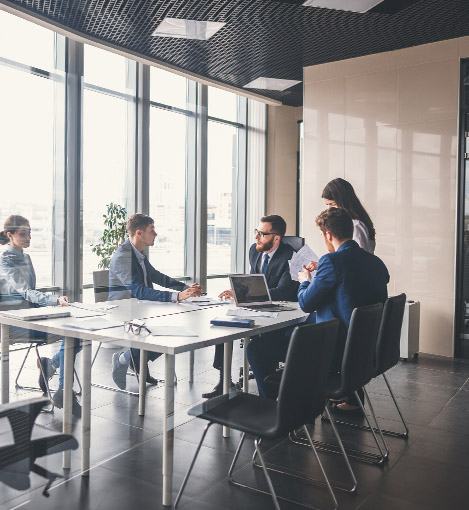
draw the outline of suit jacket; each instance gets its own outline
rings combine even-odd
[[[268,265],[265,276],[272,300],[276,300],[297,301],[297,292],[299,283],[291,279],[288,261],[292,258],[294,251],[290,245],[281,243]],[[249,257],[251,269],[249,273],[254,274],[258,273],[258,265],[263,253],[257,252],[255,242],[250,248]]]
[[[341,323],[339,340],[336,352],[336,361],[338,361],[337,356],[341,359],[353,308],[384,302],[387,298],[387,284],[389,280],[389,273],[384,263],[377,257],[360,248],[355,241],[351,240],[342,244],[336,252],[325,254],[319,261],[316,275],[312,282],[305,281],[300,286],[298,292],[298,298],[301,309],[310,314],[306,322],[323,322],[337,317]]]
[[[142,300],[171,302],[172,292],[153,289],[152,283],[178,291],[184,290],[187,286],[182,282],[171,278],[156,270],[145,257],[144,262],[147,275],[148,286],[145,285],[144,273],[140,265],[128,238],[116,251],[111,259],[109,275],[109,300],[124,299],[133,297]]]

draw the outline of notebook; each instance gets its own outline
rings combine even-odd
[[[71,316],[71,312],[64,307],[56,306],[45,306],[47,307],[29,308],[22,309],[16,310],[8,310],[0,312],[6,317],[28,321],[32,321],[36,320],[58,318],[63,317],[67,317]]]
[[[246,307],[252,309],[261,309],[265,311],[283,311],[294,310],[297,308],[273,303],[270,294],[264,274],[246,274],[244,275],[230,275],[229,277],[231,286],[235,301],[237,307]]]

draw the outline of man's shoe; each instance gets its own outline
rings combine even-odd
[[[47,393],[47,388],[46,383],[42,374],[43,372],[48,381],[52,378],[55,373],[56,369],[52,365],[50,358],[45,357],[41,357],[39,362],[37,359],[37,366],[39,370],[39,385],[44,394]],[[42,367],[42,373],[41,370],[41,365]]]
[[[114,381],[118,388],[125,390],[126,388],[126,377],[128,365],[127,364],[123,364],[118,360],[122,352],[118,352],[113,354],[112,359],[113,370],[112,371],[112,377]]]
[[[134,365],[132,357],[129,365],[130,369],[134,371],[135,373],[139,375],[140,374],[139,359],[134,358],[135,362],[135,368]],[[150,384],[151,385],[156,385],[158,384],[159,380],[154,378],[150,375],[150,371],[147,363],[147,373],[146,382]]]
[[[72,416],[76,416],[81,418],[82,414],[82,409],[77,399],[76,393],[72,391]],[[59,409],[63,409],[63,389],[59,388],[55,393],[52,399],[52,404]]]
[[[219,382],[213,389],[211,392],[204,393],[202,394],[202,398],[210,399],[219,396],[223,394],[223,383]],[[230,386],[231,390],[236,388],[235,384],[231,381]]]

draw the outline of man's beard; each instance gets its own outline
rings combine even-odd
[[[274,242],[273,236],[270,241],[267,243],[262,244],[264,245],[258,245],[256,242],[256,251],[261,252],[267,252],[271,250],[273,246]]]

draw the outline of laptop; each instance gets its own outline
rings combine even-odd
[[[230,275],[229,277],[232,290],[237,307],[245,307],[250,309],[268,311],[289,311],[297,309],[287,305],[273,304],[266,281],[265,274],[260,274]]]
[[[13,310],[5,310],[0,313],[6,317],[28,321],[32,321],[36,320],[58,318],[63,317],[67,317],[71,316],[71,312],[65,309],[67,307],[55,306],[45,306],[47,307],[28,308]]]

